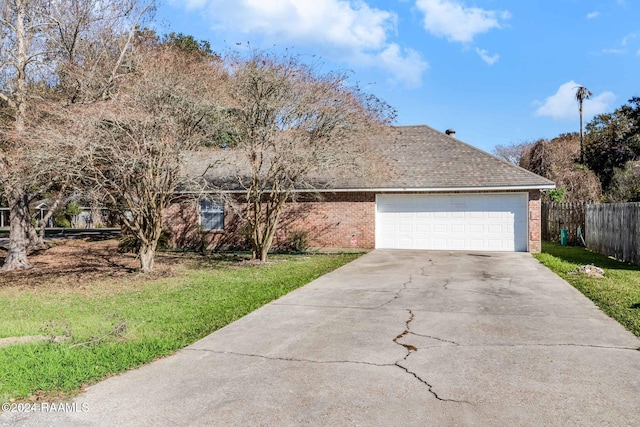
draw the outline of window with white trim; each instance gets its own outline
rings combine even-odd
[[[224,230],[224,202],[221,200],[216,200],[202,199],[200,202],[200,225],[203,230]]]

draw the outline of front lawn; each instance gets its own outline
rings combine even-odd
[[[102,271],[91,276],[69,272],[53,277],[36,272],[15,273],[13,277],[22,279],[0,283],[0,338],[31,336],[34,342],[22,344],[0,346],[0,402],[16,399],[50,398],[60,393],[76,392],[83,384],[89,384],[171,353],[186,346],[271,301],[356,258],[356,254],[320,255],[273,256],[267,265],[253,264],[241,256],[213,257],[166,255],[171,261],[159,260],[160,271],[151,277],[132,272],[122,273],[122,267],[115,263],[111,273]],[[43,263],[42,271],[47,271]]]
[[[615,319],[640,338],[640,267],[624,263],[579,247],[562,246],[558,244],[545,242],[542,248],[542,253],[533,255],[541,262],[589,298],[608,315]],[[605,278],[588,277],[584,274],[576,274],[572,273],[580,266],[590,264],[605,269]]]

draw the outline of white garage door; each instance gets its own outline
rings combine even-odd
[[[474,250],[499,251],[527,251],[528,214],[528,193],[503,193],[496,194],[416,195],[376,195],[376,248],[393,249]]]

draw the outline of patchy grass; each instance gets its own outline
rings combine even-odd
[[[580,247],[561,246],[555,243],[544,242],[541,254],[534,255],[538,260],[576,288],[591,300],[607,314],[618,321],[637,336],[640,337],[640,267],[624,263],[602,255],[594,253]],[[573,273],[580,265],[592,264],[605,270],[605,278],[588,277],[584,274],[577,274]]]
[[[177,260],[160,260],[160,264],[170,264],[172,268],[152,277],[131,272],[114,276],[108,272],[96,273],[97,278],[93,280],[76,268],[66,279],[58,274],[49,282],[46,275],[36,274],[31,285],[25,280],[17,281],[15,286],[0,282],[0,338],[27,336],[49,336],[45,341],[0,347],[0,401],[60,397],[60,392],[73,393],[83,386],[166,355],[186,346],[271,301],[356,258],[357,254],[289,256],[276,254],[267,265],[254,265],[241,256],[203,257],[193,254]],[[174,253],[164,256],[181,258]]]

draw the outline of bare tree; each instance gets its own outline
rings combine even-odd
[[[596,175],[585,166],[577,162],[580,148],[579,138],[576,132],[561,135],[551,140],[542,139],[531,143],[531,148],[521,162],[521,166],[555,182],[559,191],[563,192],[563,201],[599,201],[602,192],[600,184]]]
[[[515,144],[507,145],[497,145],[494,149],[493,153],[498,157],[504,160],[519,166],[523,166],[522,164],[528,153],[531,149],[534,144],[533,142],[523,142]]]
[[[182,177],[183,157],[186,152],[206,143],[215,130],[215,112],[219,110],[217,92],[224,74],[218,63],[171,46],[137,46],[130,74],[120,78],[111,99],[93,105],[88,110],[85,105],[77,115],[82,118],[87,133],[85,137],[86,168],[81,175],[99,192],[104,195],[108,207],[118,213],[126,231],[132,233],[140,244],[138,252],[142,272],[153,270],[156,250],[161,233],[164,211],[175,198],[178,187],[187,184]]]
[[[584,86],[577,86],[576,89],[575,99],[578,101],[579,105],[580,127],[580,163],[584,164],[584,143],[583,120],[583,104],[584,100],[588,99],[592,96],[592,92]]]
[[[339,73],[322,74],[291,56],[278,57],[274,54],[255,52],[248,58],[236,56],[229,60],[230,82],[225,86],[230,104],[228,117],[232,150],[237,157],[236,179],[245,191],[240,213],[248,229],[254,259],[266,261],[280,217],[287,202],[296,196],[293,190],[300,189],[312,191],[323,184],[323,179],[331,175],[330,171],[350,169],[366,175],[366,167],[358,161],[362,158],[366,136],[379,131],[393,119],[394,111],[377,98],[362,93],[359,88],[349,85],[346,75]]]
[[[30,227],[31,216],[29,210],[30,200],[52,188],[51,178],[56,176],[53,169],[43,166],[56,164],[51,158],[46,163],[37,163],[45,152],[54,155],[65,151],[53,149],[53,144],[65,138],[52,138],[46,121],[41,119],[48,116],[63,118],[62,114],[52,112],[51,108],[63,108],[65,104],[94,97],[89,89],[99,88],[103,98],[120,73],[130,40],[139,20],[153,2],[140,7],[136,0],[5,0],[0,3],[0,100],[2,133],[0,137],[0,179],[10,210],[10,236],[9,249],[2,270],[29,268],[26,234]],[[41,177],[46,177],[44,182],[37,181]],[[63,131],[64,125],[56,130]]]

